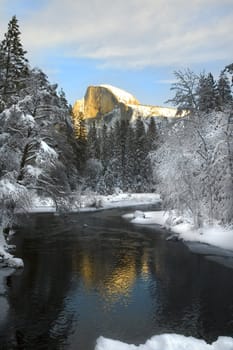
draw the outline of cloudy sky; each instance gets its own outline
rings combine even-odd
[[[44,70],[51,82],[57,82],[64,90],[70,103],[83,96],[88,85],[109,84],[125,89],[133,94],[143,103],[164,105],[164,101],[171,97],[170,90],[174,70],[183,69],[188,67],[197,72],[203,71],[210,72],[217,76],[224,66],[233,62],[233,0],[225,0],[100,0],[0,0],[0,34],[2,38],[7,29],[7,23],[13,15],[17,16],[22,34],[22,40],[24,47],[28,52],[28,57],[32,66],[38,66]]]

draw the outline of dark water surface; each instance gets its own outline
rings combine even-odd
[[[220,335],[233,336],[233,270],[208,260],[204,256],[192,253],[181,243],[165,241],[165,232],[154,228],[146,228],[132,225],[120,217],[122,211],[113,210],[103,212],[69,215],[61,217],[50,214],[32,215],[29,224],[17,232],[13,243],[17,244],[16,255],[23,258],[26,267],[21,271],[1,277],[6,286],[4,292],[0,294],[0,349],[65,349],[94,350],[96,338],[101,335],[131,343],[144,343],[146,339],[156,334],[172,332],[203,338],[208,341],[213,341]]]

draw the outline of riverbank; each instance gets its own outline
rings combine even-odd
[[[0,268],[1,266],[5,267],[6,266],[14,268],[22,268],[24,265],[22,259],[15,257],[10,253],[9,254],[9,249],[12,247],[7,244],[3,231],[3,227],[1,225],[0,227]]]
[[[131,222],[131,223],[141,225],[159,225],[165,228],[175,234],[173,237],[186,242],[196,242],[209,245],[223,249],[233,251],[233,227],[225,227],[217,222],[211,225],[205,224],[198,229],[195,228],[191,220],[191,219],[179,216],[179,218],[175,213],[175,211],[168,212],[164,211],[155,211],[145,212],[137,211],[130,214],[123,215],[123,217]]]
[[[67,209],[67,211],[72,212],[89,212],[99,210],[111,209],[118,208],[131,207],[143,205],[149,205],[156,204],[161,202],[160,195],[155,193],[121,193],[110,195],[101,195],[93,193],[89,193],[91,194],[78,196],[74,194],[70,205]],[[49,197],[45,198],[34,196],[32,200],[33,204],[31,208],[27,211],[31,213],[46,212],[56,212],[56,208],[53,200]]]
[[[192,337],[186,337],[182,335],[174,334],[163,334],[161,335],[157,335],[148,340],[145,344],[142,344],[138,346],[132,344],[128,344],[115,340],[108,339],[103,337],[97,338],[97,344],[94,350],[163,350],[187,350],[185,349],[192,350],[233,350],[233,338],[227,337],[219,337],[216,341],[211,344],[208,344],[203,340]]]

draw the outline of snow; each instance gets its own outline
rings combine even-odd
[[[58,158],[58,155],[56,151],[45,142],[46,141],[41,140],[40,143],[40,147],[36,157],[36,164],[39,166],[44,166],[47,164],[49,164],[55,160],[59,159]]]
[[[127,219],[131,219],[131,222],[135,224],[150,225],[157,224],[163,226],[165,226],[168,219],[169,219],[170,215],[168,212],[164,211],[156,211],[143,212],[143,215],[138,215],[138,211],[135,212],[130,214],[127,214],[123,215],[123,218]]]
[[[216,341],[211,344],[208,344],[203,340],[192,337],[186,337],[182,335],[174,334],[164,334],[160,335],[157,335],[146,341],[146,343],[138,346],[132,344],[128,344],[115,340],[108,339],[101,336],[97,340],[95,350],[233,350],[233,338],[227,337],[219,337]]]
[[[2,227],[0,225],[0,257],[5,264],[10,267],[17,268],[22,268],[24,265],[22,259],[14,257],[13,255],[7,252],[7,248],[8,246],[5,240]]]
[[[118,193],[120,194],[115,194],[106,196],[100,195],[95,198],[100,201],[100,205],[104,208],[107,209],[114,208],[125,207],[141,205],[153,204],[161,201],[159,195],[154,193]]]
[[[144,105],[137,105],[129,104],[129,107],[131,107],[133,111],[133,114],[131,119],[132,121],[136,121],[138,117],[142,117],[145,118],[153,116],[154,117],[160,117],[173,118],[177,117],[177,109],[175,108],[169,107],[171,108],[165,107],[154,106]]]
[[[28,114],[23,114],[22,112],[21,119],[24,125],[31,126],[29,127],[34,127],[35,123],[35,119],[33,118],[34,117]]]
[[[233,250],[233,229],[229,227],[229,228],[217,224],[213,225],[206,225],[198,230],[193,229],[193,227],[188,224],[180,224],[175,226],[172,230],[180,234],[180,238],[186,241],[193,242],[199,242],[212,245],[224,249],[229,250]]]
[[[70,210],[72,212],[78,211],[81,212],[87,212],[99,210],[119,208],[130,207],[144,205],[150,205],[160,203],[160,195],[153,193],[120,193],[106,196],[102,195],[92,194],[83,195],[79,196],[78,194],[73,193],[72,195],[74,198],[74,203]],[[50,197],[44,198],[36,196],[33,196],[33,202],[32,207],[28,212],[55,212],[56,210],[54,204],[54,202]]]
[[[36,178],[40,177],[38,176],[41,175],[42,171],[43,170],[37,167],[35,167],[31,165],[27,165],[26,168],[26,169],[28,173],[29,174],[34,177]]]
[[[162,211],[152,211],[150,212],[144,212],[144,215],[139,216],[134,213],[123,215],[124,218],[130,220],[132,223],[142,225],[153,225],[157,224],[167,228],[168,229],[177,234],[180,239],[189,242],[197,242],[215,246],[222,249],[229,250],[233,250],[233,227],[225,227],[216,223],[211,225],[204,224],[200,229],[195,229],[193,224],[186,218],[178,217],[175,215],[175,211],[168,212]]]
[[[0,197],[1,199],[5,197],[3,196],[9,196],[10,194],[14,194],[16,191],[16,186],[7,179],[1,179],[0,182],[0,192],[1,196]]]
[[[0,134],[0,142],[3,143],[9,138],[10,134],[5,132],[4,132]]]
[[[119,101],[120,102],[128,104],[131,103],[138,103],[135,97],[131,94],[123,90],[113,86],[105,84],[101,84],[100,86],[105,88],[112,92],[118,99]]]
[[[40,149],[41,150],[45,153],[54,157],[55,158],[59,157],[58,156],[55,150],[49,146],[46,142],[42,141],[41,140]]]
[[[40,197],[35,194],[32,193],[32,204],[31,208],[28,209],[28,212],[33,213],[42,213],[51,212],[55,212],[56,210],[54,203],[54,201],[49,197]]]

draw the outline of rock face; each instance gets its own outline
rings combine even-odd
[[[107,121],[112,120],[113,117],[118,117],[133,121],[140,116],[145,118],[148,117],[163,117],[172,118],[177,116],[177,108],[168,108],[153,106],[141,105],[137,99],[132,95],[125,91],[110,85],[101,85],[99,86],[88,86],[84,99],[75,101],[73,108],[74,121],[81,116],[85,119],[92,120],[94,119]]]

